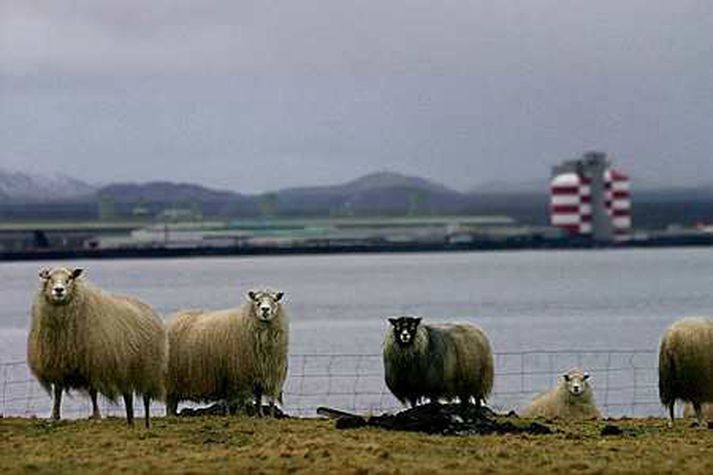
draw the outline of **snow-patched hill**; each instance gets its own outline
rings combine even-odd
[[[66,201],[75,199],[79,200],[89,198],[96,193],[96,188],[86,183],[61,174],[49,175],[43,175],[9,171],[0,169],[0,199],[13,202],[44,202],[56,200]]]

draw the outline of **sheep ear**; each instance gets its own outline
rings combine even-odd
[[[585,380],[589,379],[590,376],[589,373],[584,373],[583,378],[583,380]]]
[[[48,268],[42,268],[39,272],[39,274],[38,274],[40,278],[41,279],[45,281],[49,279],[50,275],[50,269]]]
[[[421,323],[422,319],[421,317],[414,317],[414,320],[417,326]]]
[[[71,274],[72,279],[76,279],[81,276],[84,272],[84,269],[82,268],[74,268]]]
[[[275,294],[275,301],[278,302],[283,298],[284,294],[285,293],[280,291]]]
[[[256,292],[255,292],[251,290],[247,294],[250,300],[255,301],[257,301],[257,296]]]
[[[398,318],[394,317],[389,317],[388,319],[389,323],[393,326],[396,326],[398,322]]]

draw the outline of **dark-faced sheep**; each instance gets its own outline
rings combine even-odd
[[[97,392],[114,401],[120,394],[125,401],[127,422],[133,424],[133,394],[143,395],[146,427],[150,425],[149,405],[152,398],[162,398],[167,356],[167,344],[165,328],[158,315],[146,304],[134,298],[109,294],[81,279],[82,269],[55,268],[42,270],[39,274],[43,285],[33,301],[31,326],[28,338],[28,360],[31,371],[47,391],[53,390],[54,396],[52,419],[59,419],[63,391],[77,390],[86,391],[91,398],[93,409],[92,418],[99,419],[100,414],[97,402]]]
[[[273,416],[275,400],[282,402],[282,388],[287,375],[288,363],[288,323],[286,313],[281,302],[284,293],[265,290],[248,292],[247,301],[242,307],[211,312],[195,311],[179,313],[169,325],[169,359],[167,383],[167,414],[175,415],[179,401],[207,402],[225,400],[229,402],[243,398],[246,394],[253,395],[259,416],[263,416],[262,397],[267,396]]]
[[[493,387],[494,368],[492,351],[485,333],[478,327],[468,324],[447,324],[431,325],[421,324],[421,318],[404,316],[397,318],[389,318],[390,326],[386,333],[383,350],[386,385],[399,401],[415,406],[425,399],[435,402],[441,399],[450,400],[457,398],[465,405],[472,399],[478,407],[489,395]]]
[[[674,407],[677,400],[691,403],[699,423],[702,427],[704,420],[702,404],[713,402],[713,319],[695,318],[686,318],[676,322],[668,328],[662,337],[659,354],[659,394],[661,402],[668,409],[672,426],[674,419]]]
[[[573,369],[562,375],[561,381],[553,388],[537,397],[519,414],[524,417],[541,417],[549,419],[577,420],[594,419],[600,419],[601,415],[594,400],[593,392],[589,383],[589,374],[579,369]]]

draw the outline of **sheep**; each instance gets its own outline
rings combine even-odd
[[[134,425],[133,397],[135,393],[143,396],[146,428],[150,426],[150,402],[152,398],[162,398],[167,356],[167,343],[165,327],[159,317],[150,306],[134,298],[110,294],[80,278],[85,272],[80,268],[42,269],[39,274],[42,284],[33,301],[31,323],[27,347],[29,367],[42,386],[54,396],[51,418],[59,421],[62,393],[77,390],[89,393],[93,408],[92,419],[101,419],[97,398],[98,392],[114,402],[119,395],[124,396],[127,424]]]
[[[522,410],[520,415],[524,417],[541,417],[549,419],[578,420],[593,419],[601,419],[601,414],[595,403],[592,389],[589,383],[589,374],[580,369],[572,369],[562,375],[560,382],[550,390],[538,396],[526,407]]]
[[[713,319],[699,318],[684,318],[674,323],[667,329],[662,338],[659,353],[659,395],[661,403],[668,408],[670,419],[669,425],[672,426],[674,421],[674,408],[676,400],[680,400],[691,403],[699,424],[703,426],[704,418],[702,403],[713,403]]]
[[[211,312],[195,311],[179,312],[169,325],[169,359],[167,381],[167,415],[176,415],[178,402],[185,400],[207,402],[219,400],[231,401],[244,398],[246,394],[253,396],[259,417],[263,417],[262,396],[267,395],[271,416],[275,416],[275,401],[282,403],[282,389],[288,371],[288,322],[286,312],[281,301],[285,293],[266,290],[256,291],[247,292],[246,302],[242,307]]]
[[[387,319],[391,325],[387,330],[384,340],[383,351],[383,360],[385,371],[385,381],[388,388],[400,402],[414,407],[425,399],[435,402],[441,399],[452,400],[457,397],[464,406],[473,398],[477,408],[488,397],[492,389],[494,374],[493,356],[490,344],[484,332],[476,326],[468,324],[447,324],[431,325],[421,324],[421,317],[402,316]]]

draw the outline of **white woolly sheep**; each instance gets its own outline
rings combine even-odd
[[[579,369],[573,369],[562,375],[561,381],[554,387],[548,391],[538,396],[519,414],[524,417],[540,417],[550,419],[577,420],[594,419],[600,419],[601,415],[594,400],[593,392],[588,381],[590,375]]]
[[[409,403],[412,407],[426,399],[435,402],[441,399],[451,400],[457,398],[465,405],[473,398],[477,407],[488,397],[492,389],[494,368],[492,350],[486,335],[479,327],[468,324],[452,324],[430,325],[421,324],[421,318],[404,316],[397,318],[389,318],[390,326],[385,336],[383,352],[386,385],[401,403]]]
[[[659,354],[659,394],[661,403],[668,408],[672,426],[674,419],[674,408],[676,400],[680,400],[691,403],[699,423],[703,426],[704,418],[702,407],[703,403],[713,403],[713,319],[697,318],[686,318],[676,322],[669,327],[662,337]]]
[[[248,291],[247,300],[243,307],[210,312],[197,311],[179,312],[169,326],[169,358],[167,382],[167,415],[175,415],[179,401],[187,400],[202,402],[239,399],[249,394],[253,395],[257,407],[258,415],[262,416],[262,395],[267,396],[271,413],[274,417],[275,401],[282,402],[282,388],[287,375],[288,363],[288,323],[286,313],[281,302],[284,292]]]
[[[31,326],[28,338],[28,360],[31,371],[47,391],[53,390],[54,398],[52,419],[59,420],[62,391],[78,390],[87,392],[91,398],[94,418],[100,419],[97,392],[113,401],[121,394],[125,403],[127,423],[134,424],[133,398],[135,393],[143,396],[146,427],[150,425],[150,399],[163,397],[163,382],[167,359],[167,344],[165,328],[159,317],[150,306],[134,298],[109,294],[79,278],[83,273],[82,269],[55,268],[39,271],[43,286],[33,301]]]

